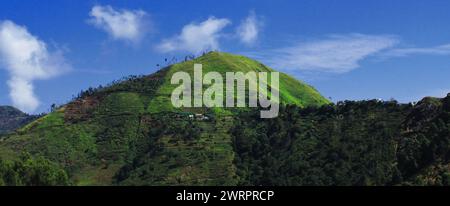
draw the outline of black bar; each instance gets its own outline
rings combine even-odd
[[[334,204],[339,203],[349,203],[362,205],[371,204],[385,205],[394,203],[403,204],[407,202],[416,203],[423,203],[429,205],[431,202],[446,201],[450,193],[449,187],[0,187],[0,199],[5,200],[10,198],[16,202],[27,201],[34,203],[41,201],[44,203],[74,203],[78,204],[95,203],[100,204],[108,202],[127,205],[133,204],[146,205],[153,205],[157,203],[177,204],[192,203],[201,205],[221,203],[226,204],[242,203],[263,204],[268,204],[272,205],[281,202],[289,202],[306,203],[309,202]],[[194,195],[190,198],[198,197],[194,200],[189,200],[189,194]],[[206,202],[206,197],[199,194],[210,194]],[[176,200],[181,195],[184,199]],[[238,198],[235,194],[241,194]]]

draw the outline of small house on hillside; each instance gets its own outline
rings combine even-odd
[[[186,119],[186,118],[190,120],[197,120],[204,121],[212,119],[207,115],[200,113],[194,113],[196,114],[189,112],[180,112],[176,114],[176,118],[179,119]]]
[[[203,114],[195,114],[195,119],[198,120],[209,120],[209,117]]]

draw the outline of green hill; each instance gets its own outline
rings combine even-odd
[[[132,76],[113,83],[105,87],[91,88],[83,92],[73,101],[19,129],[17,133],[9,135],[1,139],[0,156],[4,159],[15,161],[20,159],[20,151],[54,162],[66,171],[75,185],[107,185],[119,182],[123,184],[150,184],[165,185],[188,184],[208,184],[213,185],[234,184],[237,177],[233,163],[234,155],[229,129],[233,126],[231,117],[221,117],[225,109],[211,111],[205,108],[180,110],[173,108],[170,99],[171,90],[177,85],[170,85],[171,75],[178,71],[192,72],[194,63],[202,63],[204,73],[211,71],[222,73],[229,71],[237,72],[260,71],[274,71],[260,63],[245,57],[225,53],[211,52],[198,58],[169,66],[153,74],[146,76]],[[299,106],[318,106],[330,103],[313,88],[285,74],[280,74],[280,100],[282,104],[295,104]],[[135,177],[124,177],[128,166],[151,161],[152,172]],[[186,112],[214,114],[209,121],[194,121],[185,117]],[[152,181],[142,181],[146,175],[151,175]],[[142,156],[150,157],[139,161]]]
[[[156,97],[151,100],[148,110],[153,112],[168,111],[174,111],[170,99],[172,91],[179,85],[170,85],[170,79],[174,73],[180,71],[189,73],[192,78],[193,72],[194,64],[203,64],[203,74],[210,72],[218,72],[225,78],[225,72],[242,72],[245,74],[248,72],[274,72],[274,70],[256,61],[243,56],[220,52],[211,52],[191,61],[188,61],[170,66],[167,71],[162,86],[156,91]],[[328,104],[326,103],[331,103],[312,87],[284,73],[280,73],[280,81],[279,90],[281,103],[286,104],[294,104],[302,107],[307,106]]]

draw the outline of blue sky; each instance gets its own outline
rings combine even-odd
[[[379,0],[355,1],[346,0],[332,1],[319,0],[309,1],[265,0],[189,1],[53,1],[47,0],[31,1],[0,2],[0,105],[15,105],[28,112],[46,112],[52,103],[63,104],[82,89],[107,83],[128,75],[152,73],[158,69],[155,65],[163,62],[164,58],[179,57],[206,49],[214,49],[251,56],[280,71],[286,72],[314,86],[326,97],[331,97],[333,101],[349,99],[354,100],[379,98],[386,99],[394,98],[402,102],[415,101],[425,96],[441,96],[450,91],[450,11],[450,1]]]

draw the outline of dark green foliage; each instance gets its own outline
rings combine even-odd
[[[408,119],[413,119],[416,121],[406,121],[405,126],[406,130],[402,138],[399,142],[399,167],[403,173],[404,176],[414,176],[422,169],[434,164],[444,164],[448,163],[450,156],[450,95],[441,101],[434,99],[425,99],[419,103],[412,111],[408,117]]]
[[[19,160],[13,161],[0,159],[0,185],[7,186],[41,186],[60,185],[62,186],[70,184],[68,176],[65,171],[56,164],[42,157],[33,158],[28,154],[22,156]]]
[[[240,116],[232,131],[234,142],[234,148],[237,154],[235,161],[237,166],[241,185],[392,185],[405,183],[413,179],[415,175],[432,164],[448,164],[450,144],[449,121],[448,105],[450,97],[429,103],[425,100],[414,107],[409,104],[402,105],[395,102],[366,101],[358,102],[341,102],[336,105],[302,109],[294,106],[289,106],[281,109],[279,118],[264,120],[260,119],[258,112]],[[441,169],[441,184],[446,184],[448,177],[448,170]],[[414,129],[410,124],[416,125]]]

